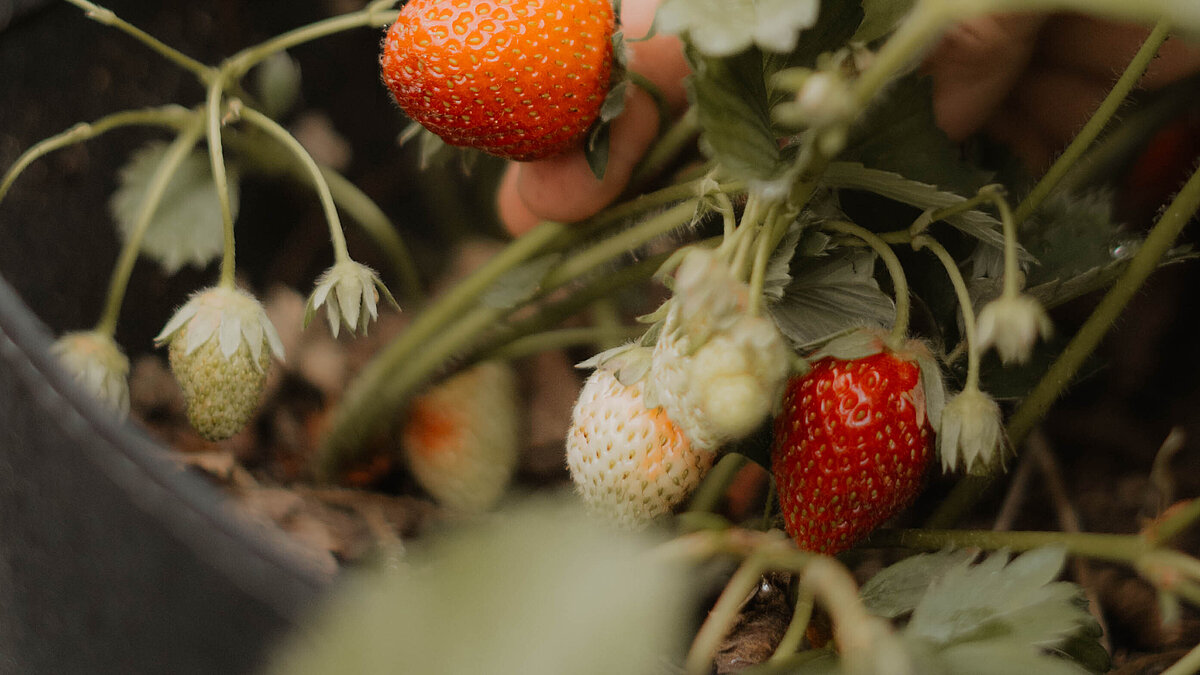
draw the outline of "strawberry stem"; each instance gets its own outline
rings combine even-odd
[[[252,108],[241,105],[238,101],[232,102],[241,118],[262,130],[275,139],[292,153],[309,174],[322,206],[329,230],[334,252],[335,261],[339,263],[350,261],[345,236],[337,210],[327,182],[320,168],[315,161],[294,136],[272,119]]]
[[[619,343],[639,337],[646,331],[644,326],[600,326],[562,329],[536,333],[512,340],[503,346],[489,352],[489,358],[505,360],[514,360],[548,351],[602,343],[606,344]]]
[[[1028,394],[1010,419],[1007,432],[1014,448],[1020,445],[1096,348],[1128,304],[1174,245],[1184,227],[1200,208],[1200,168],[1194,172],[1163,213],[1129,263],[1126,269],[1033,389]],[[929,521],[930,527],[949,527],[975,504],[995,478],[989,477],[965,477],[945,499]]]
[[[757,249],[750,278],[749,311],[750,316],[759,316],[762,311],[766,269],[772,255],[787,232],[795,214],[784,210],[782,204],[774,204],[757,239]]]
[[[65,0],[69,3],[85,11],[87,18],[125,33],[176,65],[192,73],[202,82],[206,84],[217,78],[217,70],[186,55],[117,16],[112,10],[97,5],[86,0]]]
[[[945,269],[955,291],[963,320],[965,339],[967,344],[968,368],[964,390],[978,389],[980,364],[980,354],[976,337],[976,317],[966,284],[956,262],[944,246],[928,235],[922,235],[913,239],[912,246],[916,252],[925,247],[937,257]]]
[[[888,342],[893,349],[897,349],[903,343],[907,336],[911,304],[906,276],[898,258],[887,243],[874,233],[858,225],[845,221],[834,221],[824,225],[822,229],[856,237],[872,248],[884,262],[892,280],[896,306],[896,318]]]
[[[204,129],[201,116],[194,115],[190,126],[183,130],[169,146],[159,163],[141,201],[133,226],[123,245],[111,276],[105,306],[95,328],[96,332],[110,338],[114,335],[130,276],[139,254],[144,236],[168,186],[184,160],[196,145]]]
[[[233,80],[239,79],[256,65],[274,54],[311,41],[341,32],[362,27],[383,27],[394,23],[398,15],[398,11],[384,11],[395,2],[375,2],[358,11],[318,21],[281,34],[239,52],[226,60],[221,68],[224,75]]]
[[[219,285],[226,288],[233,288],[235,284],[235,249],[234,226],[222,145],[221,130],[223,123],[221,113],[221,103],[224,85],[220,79],[215,79],[208,88],[206,100],[207,128],[207,137],[212,175],[216,189],[222,218],[224,238]]]
[[[657,139],[634,169],[629,184],[633,190],[661,173],[695,137],[699,131],[698,117],[695,108],[690,108],[680,118]]]
[[[720,458],[694,492],[687,509],[688,513],[700,512],[707,513],[715,511],[727,490],[740,471],[749,461],[746,456],[738,453],[730,452]]]
[[[24,170],[36,160],[56,150],[89,140],[116,128],[139,125],[146,126],[159,126],[180,131],[186,129],[196,113],[180,106],[172,104],[162,107],[122,111],[105,116],[90,123],[79,123],[56,135],[42,140],[27,150],[17,159],[0,180],[0,202],[4,199],[11,187]]]
[[[1160,20],[1154,27],[1111,90],[1085,125],[1017,208],[1014,218],[1016,223],[1022,223],[1036,211],[1078,161],[1107,125],[1146,71],[1160,48],[1169,36],[1170,28],[1166,20]],[[1006,277],[1005,290],[1007,294],[1009,285]]]

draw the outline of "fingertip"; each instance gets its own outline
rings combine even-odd
[[[539,217],[526,206],[519,193],[518,187],[522,165],[514,163],[508,166],[498,186],[496,207],[498,216],[505,228],[512,236],[517,237],[533,229],[540,221]]]

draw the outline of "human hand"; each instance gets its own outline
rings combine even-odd
[[[985,16],[956,26],[936,46],[922,67],[932,79],[934,112],[939,125],[954,142],[982,132],[1009,146],[1033,172],[1042,171],[1092,114],[1147,35],[1146,27],[1110,22],[1080,15],[1022,15]],[[658,113],[646,92],[632,88],[624,114],[613,122],[609,167],[603,180],[594,179],[581,150],[548,160],[510,165],[501,183],[497,201],[500,218],[511,233],[518,236],[543,219],[573,221],[597,213],[624,190],[634,166],[658,132]],[[685,102],[683,79],[688,70],[677,38],[660,34],[647,41],[631,43],[631,67],[659,86],[674,110]],[[1157,88],[1200,70],[1200,48],[1172,38],[1164,45],[1140,84],[1146,88]],[[657,0],[626,0],[622,7],[624,29],[629,36],[643,35],[651,24]]]

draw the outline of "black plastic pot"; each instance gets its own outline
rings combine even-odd
[[[0,232],[0,673],[239,673],[256,671],[276,639],[315,605],[328,581],[274,536],[235,518],[213,488],[168,462],[154,442],[131,423],[120,423],[79,390],[48,351],[55,333],[85,327],[94,321],[116,250],[112,232],[100,210],[119,156],[101,151],[50,161],[20,181],[4,208]],[[121,103],[110,99],[92,105],[81,90],[79,106],[69,109],[52,95],[74,71],[87,76],[92,42],[77,44],[71,40],[127,39],[107,33],[61,2],[60,6],[10,25],[0,37],[7,73],[0,76],[0,139],[5,157],[47,135]],[[122,329],[128,342],[150,346],[145,336],[179,297],[177,289],[153,286],[153,275],[144,275],[152,289],[130,299]],[[100,178],[84,178],[63,168],[80,159]],[[4,22],[37,3],[4,3]],[[136,46],[121,45],[114,53],[143,55]],[[46,52],[61,54],[63,62],[47,61]],[[66,41],[59,49],[45,42],[55,38]],[[155,63],[148,77],[167,70]]]

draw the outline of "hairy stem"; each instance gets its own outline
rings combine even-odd
[[[730,485],[742,468],[746,465],[749,460],[746,456],[731,452],[720,458],[717,463],[703,480],[694,493],[688,505],[688,512],[712,512],[716,510]]]
[[[887,267],[893,283],[896,306],[896,318],[889,340],[893,346],[901,344],[907,336],[908,325],[911,305],[906,275],[898,258],[890,246],[875,234],[855,224],[843,221],[836,221],[824,225],[824,229],[858,238],[875,250]]]
[[[561,329],[537,333],[512,340],[507,344],[488,353],[490,357],[505,360],[517,359],[547,351],[597,343],[620,342],[638,337],[645,332],[644,326],[611,326]]]
[[[110,338],[114,335],[131,273],[138,257],[144,236],[168,186],[183,161],[196,145],[204,129],[201,118],[194,116],[192,125],[180,133],[167,149],[159,163],[141,201],[133,226],[123,246],[111,276],[104,308],[94,330]]]
[[[322,206],[329,230],[334,252],[335,261],[341,263],[350,261],[346,241],[334,200],[323,173],[317,163],[294,136],[272,119],[250,107],[239,106],[238,113],[242,119],[262,130],[290,151],[303,167],[307,170]]]
[[[1037,384],[1024,399],[1008,422],[1007,433],[1014,447],[1019,447],[1027,435],[1044,416],[1087,359],[1095,350],[1111,327],[1175,243],[1183,228],[1200,208],[1200,170],[1196,170],[1161,216],[1125,270]],[[995,477],[965,477],[943,501],[928,523],[931,528],[942,528],[951,526],[974,505]]]
[[[210,158],[211,170],[221,211],[224,237],[219,285],[226,288],[233,288],[235,281],[235,248],[234,225],[221,137],[221,106],[223,85],[220,79],[214,79],[208,89],[206,101],[207,129],[207,138]]]
[[[189,57],[117,16],[113,11],[84,0],[65,0],[71,4],[85,11],[87,17],[101,24],[115,28],[129,35],[166,59],[196,76],[202,83],[207,84],[215,78],[217,73],[215,69]]]
[[[706,675],[711,671],[713,659],[722,641],[737,618],[742,604],[749,595],[754,592],[766,568],[765,560],[758,556],[751,556],[741,565],[730,579],[699,630],[687,655],[685,663],[685,671],[692,675]]]
[[[248,48],[227,59],[221,70],[234,80],[239,79],[256,65],[274,54],[311,41],[341,32],[362,27],[380,27],[389,25],[396,20],[399,12],[382,10],[377,7],[378,3],[373,3],[362,10],[355,12],[322,20],[278,35],[259,44]]]
[[[939,260],[945,269],[955,291],[963,319],[968,355],[968,369],[964,390],[978,389],[979,380],[980,356],[976,334],[976,318],[967,287],[957,264],[945,247],[928,235],[922,235],[915,238],[912,243],[913,250],[928,248]]]
[[[1014,218],[1016,223],[1022,223],[1036,211],[1083,155],[1107,125],[1146,71],[1159,49],[1169,36],[1171,27],[1164,21],[1159,21],[1155,26],[1113,87],[1086,124],[1016,209]]]
[[[11,187],[24,170],[36,160],[56,150],[89,140],[114,129],[129,126],[154,126],[183,131],[198,113],[176,105],[168,105],[163,107],[123,111],[108,115],[89,123],[79,123],[60,133],[39,142],[24,152],[6,172],[0,182],[0,202],[4,199]]]
[[[1137,535],[1024,531],[960,530],[936,530],[911,529],[907,530],[878,530],[863,545],[882,548],[898,547],[919,550],[936,551],[947,547],[1023,551],[1049,546],[1063,547],[1071,554],[1129,564],[1135,561],[1148,550],[1147,540]]]

